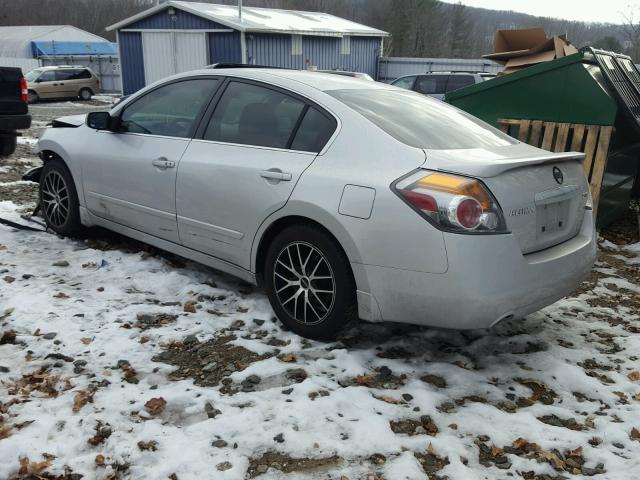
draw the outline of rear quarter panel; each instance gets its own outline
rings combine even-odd
[[[268,226],[278,219],[292,215],[307,217],[320,223],[337,238],[352,263],[379,265],[441,274],[447,270],[447,260],[442,232],[434,228],[409,207],[389,187],[396,179],[421,166],[425,161],[424,151],[400,143],[360,115],[337,102],[329,107],[340,116],[341,130],[327,150],[320,154],[300,178],[287,204],[265,221],[258,232],[252,253],[252,263],[254,267],[259,240]],[[346,185],[354,185],[375,189],[375,197],[370,217],[365,219],[339,213],[339,205]]]

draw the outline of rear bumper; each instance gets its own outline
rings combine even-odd
[[[0,131],[12,131],[26,129],[30,128],[31,122],[31,115],[27,114],[21,114],[19,115],[0,115]]]
[[[552,303],[573,292],[582,280],[588,276],[596,256],[595,228],[592,211],[585,211],[583,224],[577,236],[563,243],[539,252],[523,255],[516,238],[511,234],[479,236],[444,234],[449,267],[447,273],[435,274],[368,265],[361,266],[367,278],[372,296],[379,307],[381,319],[385,320],[459,329],[487,328],[506,318],[524,316]]]

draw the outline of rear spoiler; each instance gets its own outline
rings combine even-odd
[[[493,177],[512,170],[540,164],[550,164],[571,161],[584,161],[585,155],[579,152],[545,152],[531,147],[525,144],[519,144],[503,154],[498,154],[494,151],[489,151],[481,149],[425,150],[427,158],[424,168],[434,169],[457,173],[463,172],[468,175],[480,178],[487,177]]]

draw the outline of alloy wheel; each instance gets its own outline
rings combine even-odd
[[[283,248],[277,256],[273,271],[274,290],[281,306],[297,322],[309,325],[316,324],[323,321],[331,311],[335,300],[336,289],[334,276],[331,266],[323,253],[312,245],[305,242],[292,242]]]
[[[44,213],[49,224],[55,227],[59,227],[63,226],[69,217],[70,207],[70,203],[69,192],[65,181],[61,174],[52,169],[46,176],[42,182],[42,200]]]

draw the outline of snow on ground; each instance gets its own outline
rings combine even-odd
[[[312,479],[389,480],[522,478],[540,480],[567,478],[637,479],[640,468],[640,243],[623,248],[604,240],[592,275],[575,295],[524,319],[507,322],[489,331],[458,332],[393,324],[362,324],[331,345],[308,341],[281,329],[263,292],[236,279],[101,230],[92,231],[82,240],[62,239],[47,233],[17,232],[0,224],[0,478],[91,479]],[[0,217],[15,219],[34,206],[37,185],[19,181],[24,171],[40,163],[27,145],[19,145],[15,156],[0,160]],[[87,112],[90,105],[64,102],[32,105],[34,124],[25,136],[35,138],[53,117]]]
[[[331,345],[308,341],[281,329],[261,291],[223,274],[100,231],[84,240],[62,239],[47,233],[19,232],[0,226],[0,359],[0,478],[15,478],[19,470],[48,472],[51,476],[74,472],[88,478],[203,479],[350,478],[420,479],[427,478],[473,479],[515,477],[537,479],[588,476],[612,479],[637,479],[640,444],[631,428],[640,428],[640,347],[639,300],[633,284],[638,282],[638,272],[617,257],[637,259],[637,246],[627,249],[608,246],[583,291],[523,320],[507,322],[490,331],[457,332],[391,324],[362,324]],[[0,201],[0,217],[19,219],[14,203]]]

